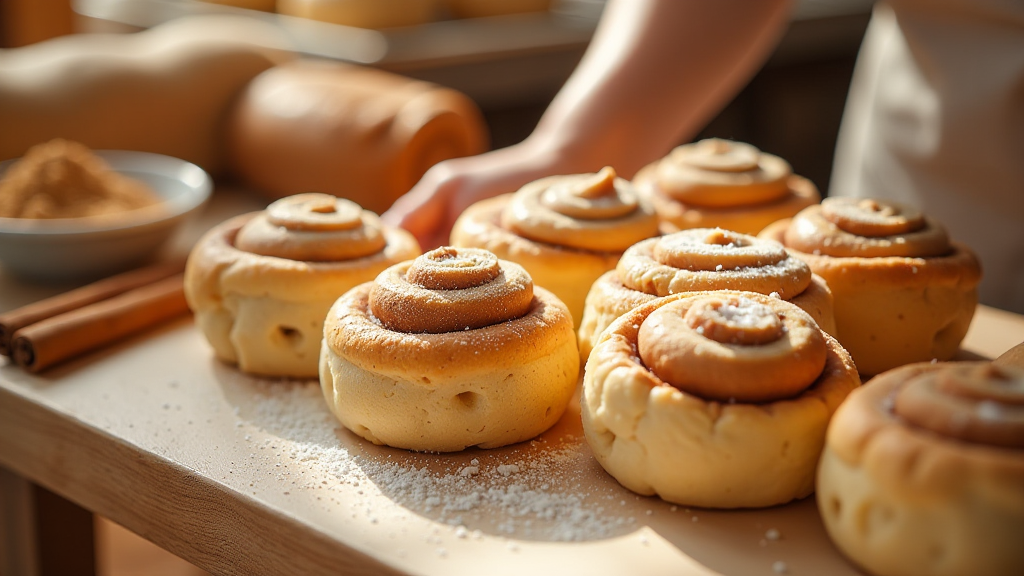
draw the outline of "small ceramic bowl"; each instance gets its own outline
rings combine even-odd
[[[144,261],[163,245],[186,219],[204,205],[213,190],[212,181],[205,171],[193,164],[176,158],[152,153],[125,151],[95,151],[115,171],[144,182],[163,199],[161,203],[110,217],[43,219],[0,218],[0,262],[5,271],[24,278],[47,281],[66,281],[98,278],[134,267]],[[0,163],[0,179],[15,160]]]

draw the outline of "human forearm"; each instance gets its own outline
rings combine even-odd
[[[664,154],[671,146],[693,136],[752,77],[771,53],[788,21],[790,0],[610,0],[592,44],[580,65],[552,103],[530,139],[560,155],[577,171],[598,169],[604,165],[613,165],[623,176],[630,176],[645,164]]]

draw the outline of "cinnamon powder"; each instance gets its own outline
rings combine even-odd
[[[85,146],[76,142],[60,139],[56,139],[30,148],[22,159],[10,167],[0,183],[0,217],[36,219],[73,218],[113,214],[144,207],[156,203],[161,199],[145,184],[117,173]]]

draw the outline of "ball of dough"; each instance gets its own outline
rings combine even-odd
[[[198,242],[189,256],[185,277],[185,294],[199,327],[220,359],[239,366],[242,371],[260,375],[308,378],[316,378],[324,319],[329,308],[339,296],[359,283],[367,282],[390,265],[419,255],[417,241],[405,231],[382,225],[377,216],[346,200],[323,194],[303,194],[276,201],[265,211],[236,217],[213,228]]]
[[[812,182],[794,174],[786,160],[763,152],[748,144],[719,139],[709,139],[677,147],[664,158],[643,168],[633,179],[639,191],[651,200],[659,216],[662,231],[666,234],[693,228],[717,227],[754,235],[774,221],[792,216],[802,209],[819,201],[821,196]]]
[[[1024,371],[977,361],[973,363],[919,363],[884,372],[853,393],[837,412],[830,425],[818,475],[818,504],[826,529],[838,548],[858,565],[879,576],[950,576],[964,574],[987,576],[1017,574],[1024,565],[1024,549],[1019,542],[1024,529]]]
[[[966,333],[977,304],[977,286],[981,277],[980,263],[966,246],[950,242],[942,225],[911,208],[890,202],[828,198],[821,205],[808,207],[791,220],[780,221],[765,229],[760,236],[780,242],[827,282],[834,296],[837,337],[852,356],[862,374],[876,374],[907,363],[952,358]]]
[[[593,284],[587,296],[579,331],[581,357],[586,359],[598,337],[615,319],[636,306],[669,294],[715,290],[738,290],[756,292],[767,295],[775,294],[795,304],[812,316],[818,325],[829,334],[835,335],[831,292],[823,279],[813,274],[805,262],[793,257],[778,243],[720,229],[691,229],[637,243],[625,252],[614,270],[604,274]]]
[[[623,251],[635,243],[657,234],[657,220],[651,205],[639,196],[630,184],[617,176],[612,168],[607,167],[598,173],[548,177],[528,184],[516,192],[479,202],[469,207],[455,223],[451,236],[452,245],[484,248],[527,269],[537,284],[551,291],[567,305],[577,327],[581,319],[586,296],[593,282],[603,273],[614,268]]]
[[[829,418],[850,391],[860,385],[859,377],[849,355],[802,310],[783,300],[749,292],[722,291],[668,296],[649,302],[624,314],[601,335],[586,365],[581,403],[584,432],[597,459],[609,473],[630,490],[685,505],[724,508],[771,506],[807,496],[814,490],[814,475]],[[663,316],[674,318],[674,324],[665,324]]]
[[[330,409],[346,428],[372,442],[412,450],[447,452],[474,446],[491,448],[527,440],[549,428],[562,416],[578,382],[579,361],[571,319],[565,306],[547,290],[534,286],[523,267],[499,259],[484,250],[446,247],[431,251],[413,261],[398,264],[381,273],[375,281],[354,288],[335,302],[325,322],[320,371],[321,386]]]

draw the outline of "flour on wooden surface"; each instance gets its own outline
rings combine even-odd
[[[615,485],[599,489],[584,488],[587,468],[595,464],[582,438],[536,441],[496,450],[471,450],[475,457],[469,462],[462,456],[414,453],[374,446],[344,431],[328,410],[317,384],[253,382],[251,389],[257,399],[249,415],[244,409],[238,417],[270,435],[258,449],[268,450],[279,459],[296,463],[277,473],[302,488],[317,489],[346,486],[364,500],[365,514],[375,520],[378,514],[394,515],[393,505],[368,496],[377,490],[388,500],[412,512],[453,527],[463,535],[478,534],[477,529],[509,537],[557,541],[578,541],[605,538],[629,532],[636,525],[633,517],[613,512],[602,503],[622,498],[622,491]]]

